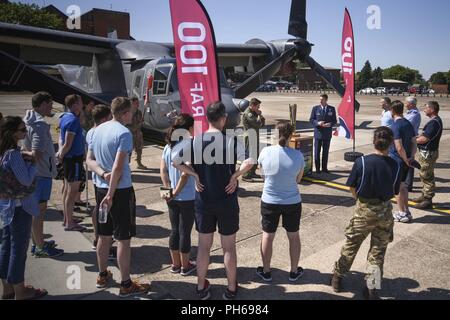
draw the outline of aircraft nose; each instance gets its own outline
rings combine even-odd
[[[246,111],[250,104],[248,100],[244,99],[240,99],[232,98],[233,102],[237,109],[242,113]]]

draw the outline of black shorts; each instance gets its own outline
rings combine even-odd
[[[84,156],[77,156],[79,157],[68,158],[64,158],[63,161],[64,179],[69,182],[81,182],[85,180],[85,172],[83,164]]]
[[[98,234],[101,236],[113,236],[117,240],[129,240],[136,235],[136,202],[134,190],[133,188],[129,188],[125,189],[117,189],[113,199],[113,204],[108,215],[107,224],[100,224],[98,221],[98,214],[97,216]],[[96,198],[98,207],[108,192],[108,189],[97,188]]]
[[[203,234],[210,234],[216,232],[216,227],[218,226],[219,235],[228,236],[235,234],[239,229],[239,214],[240,210],[237,198],[228,200],[221,205],[208,206],[196,199],[195,206],[195,220],[197,232]]]
[[[269,233],[275,233],[277,229],[279,224],[280,216],[282,216],[282,223],[283,227],[286,231],[291,233],[298,232],[300,227],[300,223],[302,208],[302,203],[291,205],[283,205],[269,204],[262,202],[261,204],[262,226],[264,232]]]

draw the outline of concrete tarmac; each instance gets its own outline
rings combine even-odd
[[[352,142],[337,137],[333,142],[329,169],[333,171],[331,175],[323,174],[312,178],[335,183],[332,187],[305,181],[299,187],[304,201],[301,224],[302,253],[300,263],[306,274],[296,283],[288,282],[289,262],[288,242],[284,231],[280,226],[274,244],[272,267],[273,283],[263,283],[255,273],[256,267],[262,264],[259,247],[262,233],[260,219],[260,200],[263,183],[240,183],[239,199],[241,209],[240,230],[237,235],[239,300],[275,300],[362,299],[361,289],[364,282],[365,263],[370,239],[365,240],[356,258],[352,271],[344,281],[344,292],[337,294],[332,291],[329,282],[334,260],[339,258],[340,250],[345,241],[344,232],[353,213],[354,202],[349,192],[338,186],[345,183],[352,165],[343,160],[343,153],[351,150]],[[442,116],[446,129],[441,144],[441,152],[436,171],[437,183],[436,209],[427,211],[412,209],[414,220],[412,224],[395,224],[395,241],[388,247],[385,262],[383,288],[380,294],[385,299],[406,299],[411,300],[434,299],[450,299],[450,202],[449,193],[450,133],[448,128],[450,121],[450,99],[439,100],[443,107]],[[150,169],[145,171],[133,170],[133,180],[137,201],[137,236],[132,242],[132,274],[140,280],[152,283],[152,292],[148,296],[134,298],[151,300],[170,299],[195,299],[196,276],[183,277],[170,273],[170,258],[168,248],[170,225],[166,203],[159,198],[159,166],[162,150],[160,146],[148,144],[144,150],[144,162]],[[66,254],[56,259],[39,259],[29,256],[27,261],[26,282],[49,291],[47,299],[102,300],[118,299],[118,284],[106,290],[95,289],[97,271],[96,254],[91,248],[93,237],[89,214],[78,213],[90,231],[83,234],[66,232],[62,228],[61,181],[55,181],[45,228],[46,238],[56,240]],[[277,119],[288,119],[288,105],[294,103],[299,104],[299,120],[298,129],[309,135],[310,129],[306,122],[312,106],[318,103],[317,95],[269,94],[257,94],[263,102],[262,109],[268,120],[268,126],[273,125]],[[378,97],[358,97],[363,108],[357,117],[357,150],[367,154],[371,152],[371,135],[379,123]],[[226,281],[220,239],[217,235],[214,240],[208,277],[212,285],[212,299],[220,299],[226,287]],[[29,95],[0,95],[0,113],[22,115],[29,104]],[[192,258],[196,257],[197,235],[194,229],[192,235]],[[120,282],[120,274],[114,261],[110,265],[116,281]],[[94,204],[92,183],[89,183],[89,201]],[[416,177],[414,198],[419,190],[420,180]],[[331,96],[330,104],[338,105],[338,96]],[[8,107],[14,103],[15,108]],[[423,119],[422,126],[427,122]]]

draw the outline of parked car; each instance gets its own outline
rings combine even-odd
[[[387,91],[385,87],[377,87],[375,90],[376,93],[379,94],[386,94]]]
[[[413,94],[421,94],[421,88],[419,87],[411,87],[408,89],[408,93]]]
[[[360,94],[374,94],[376,93],[375,89],[368,87],[370,88],[366,88],[359,91]]]
[[[277,89],[280,90],[291,90],[293,86],[293,84],[289,82],[285,81],[280,81],[276,83]]]
[[[390,88],[388,91],[389,94],[401,94],[402,92],[402,90],[398,88]]]
[[[277,90],[276,86],[272,84],[267,84],[267,83],[262,85],[256,89],[256,92],[273,92]]]

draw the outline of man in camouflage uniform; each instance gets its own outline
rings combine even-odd
[[[354,214],[345,232],[346,242],[341,251],[340,258],[335,262],[331,284],[334,291],[339,293],[342,289],[342,278],[349,272],[360,247],[366,238],[371,235],[370,247],[367,259],[366,278],[366,284],[363,289],[363,293],[366,299],[379,299],[377,292],[381,287],[385,254],[389,243],[393,241],[393,234],[394,222],[391,199],[399,192],[401,179],[398,178],[399,164],[388,156],[389,148],[395,139],[392,130],[386,127],[379,127],[374,134],[375,153],[356,160],[347,183],[352,193],[353,197],[357,200]]]
[[[82,112],[80,115],[80,122],[82,127],[86,134],[93,126],[94,128],[94,120],[93,115],[92,113],[95,106],[95,102],[91,100],[86,104],[84,106]]]
[[[417,199],[413,199],[414,202],[418,203],[417,208],[422,209],[432,209],[433,205],[432,200],[435,195],[435,180],[434,169],[439,156],[439,145],[443,130],[443,125],[442,120],[439,116],[439,110],[440,110],[438,102],[434,101],[431,101],[426,104],[424,111],[427,117],[431,118],[431,119],[424,128],[422,134],[417,138],[417,142],[419,151],[418,160],[421,166],[420,173],[420,179],[423,184],[422,195]]]
[[[249,157],[255,152],[251,147],[251,143],[254,143],[252,138],[256,138],[256,146],[257,148],[255,156],[258,157],[259,153],[259,130],[265,126],[265,120],[260,109],[261,101],[255,98],[250,101],[250,105],[246,111],[244,112],[242,120],[245,131],[244,135],[245,139],[246,156]],[[249,182],[253,182],[253,178],[261,178],[256,173],[257,165],[255,165],[248,173],[243,176],[243,180]],[[255,130],[252,132],[250,131]]]
[[[134,97],[131,99],[132,105],[132,111],[133,115],[131,124],[128,127],[131,132],[133,136],[133,147],[136,153],[136,157],[137,167],[140,170],[147,170],[148,168],[142,164],[142,153],[144,144],[142,131],[143,115],[139,108],[139,102],[138,98]]]
[[[367,288],[370,290],[381,289],[381,280],[383,273],[384,258],[389,243],[393,241],[393,232],[394,222],[392,212],[392,205],[390,201],[387,202],[358,199],[354,215],[345,233],[347,240],[341,251],[341,258],[335,263],[334,272],[338,277],[342,278],[350,271],[351,267],[361,245],[370,233],[371,235],[371,242],[367,260],[367,267],[366,274]]]

